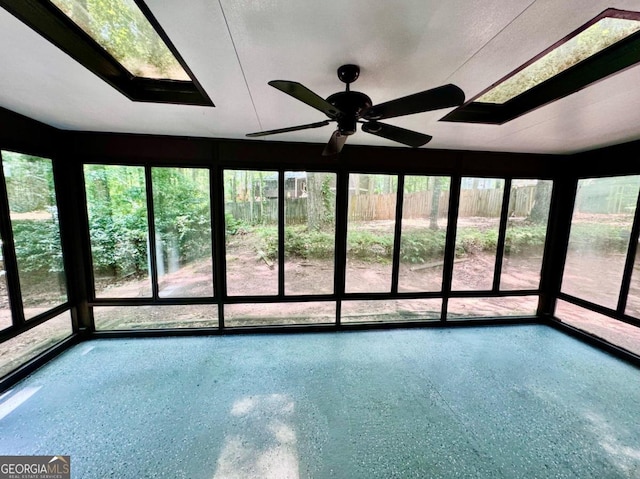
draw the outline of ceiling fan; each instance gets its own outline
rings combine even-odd
[[[282,80],[271,80],[268,84],[277,89],[324,113],[330,119],[314,123],[246,134],[247,137],[258,137],[326,126],[333,122],[337,122],[337,126],[323,152],[323,156],[333,156],[341,151],[348,137],[356,132],[357,123],[361,123],[362,131],[413,147],[418,147],[430,142],[432,136],[380,122],[380,120],[461,105],[465,102],[464,92],[457,86],[449,84],[375,105],[367,95],[361,92],[351,91],[350,86],[359,76],[360,70],[358,65],[348,64],[338,68],[337,73],[340,80],[346,84],[346,91],[335,93],[324,99],[303,85],[297,82]]]

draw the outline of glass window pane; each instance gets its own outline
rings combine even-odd
[[[93,311],[96,330],[151,329],[192,328],[218,327],[218,305],[211,305],[173,305],[151,306],[134,306],[94,307]]]
[[[510,191],[504,253],[500,283],[500,288],[504,290],[531,289],[539,288],[544,249],[553,182],[549,180],[513,180]]]
[[[224,173],[227,295],[278,295],[278,172],[268,171],[225,170]]]
[[[192,297],[213,296],[213,282],[209,171],[205,169],[187,168],[152,168],[156,254],[160,297]]]
[[[347,239],[346,292],[387,292],[391,291],[392,259],[394,242],[395,216],[397,196],[397,176],[353,173],[349,175],[349,189]]]
[[[134,76],[156,79],[189,80],[190,78],[140,9],[133,0],[88,1],[84,0],[51,0],[58,8],[129,71]]]
[[[586,179],[579,180],[562,283],[562,292],[613,309],[617,306],[632,225],[640,184],[640,176],[614,177]]]
[[[335,302],[288,302],[286,303],[264,303],[242,304],[229,304],[224,306],[225,326],[231,327],[252,326],[272,326],[304,324],[335,324],[336,310]]]
[[[493,280],[497,248],[497,243],[504,188],[504,180],[492,178],[479,178],[468,177],[462,178],[456,236],[455,260],[453,269],[452,290],[492,290]]]
[[[337,175],[333,173],[309,172],[285,172],[285,294],[332,294],[334,290],[335,217],[335,196]]]
[[[565,301],[558,300],[554,316],[563,322],[581,330],[591,334],[638,355],[640,355],[640,328],[573,304]]]
[[[420,321],[441,320],[442,300],[438,299],[376,300],[367,300],[345,301],[341,301],[341,323],[374,322],[415,321]]]
[[[440,291],[442,287],[442,276],[447,226],[450,178],[442,177],[414,176],[406,176],[404,180],[404,191],[398,291],[402,292],[421,291]]]
[[[2,240],[0,240],[0,330],[8,328],[12,325],[12,316],[10,306],[10,302],[6,279],[6,271],[4,265],[4,254],[2,248]]]
[[[538,304],[538,296],[512,296],[508,297],[476,298],[450,298],[448,302],[447,319],[467,319],[493,317],[526,316],[531,316],[536,315]]]
[[[19,335],[0,344],[0,377],[4,376],[72,334],[71,312],[67,311],[45,322],[26,331]]]
[[[125,298],[130,297],[150,297],[152,293],[148,253],[148,228],[145,177],[144,167],[111,165],[85,165],[84,169],[95,288],[97,297]]]
[[[475,100],[478,102],[502,104],[524,92],[579,63],[634,33],[640,30],[640,21],[629,19],[605,17],[595,23],[569,39],[505,80]]]
[[[640,318],[640,242],[636,247],[633,270],[632,272],[630,284],[625,311],[625,314],[636,318]]]
[[[12,229],[25,318],[29,319],[67,301],[57,206],[53,181],[53,168],[51,160],[17,153],[2,151],[4,173],[8,196]]]

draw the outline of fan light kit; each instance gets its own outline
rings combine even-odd
[[[323,156],[333,156],[340,152],[348,137],[356,132],[358,123],[362,124],[362,131],[413,147],[419,147],[429,142],[432,136],[380,122],[379,120],[462,105],[465,99],[464,92],[457,86],[449,84],[379,104],[373,105],[371,99],[364,93],[351,91],[350,86],[359,76],[360,70],[358,65],[348,64],[342,66],[337,70],[338,78],[347,85],[345,91],[335,93],[324,99],[303,85],[297,82],[282,80],[269,81],[269,85],[324,113],[330,119],[314,123],[247,134],[246,137],[258,137],[326,126],[333,122],[337,122],[337,126],[323,152]]]

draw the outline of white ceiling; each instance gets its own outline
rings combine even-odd
[[[451,82],[461,87],[469,99],[607,8],[640,10],[638,0],[397,0],[393,2],[381,0],[191,0],[187,1],[145,0],[147,4],[216,106],[206,107],[140,103],[129,100],[4,10],[0,8],[0,106],[54,126],[68,130],[104,131],[238,139],[251,132],[315,122],[326,119],[323,114],[266,84],[274,79],[298,81],[324,98],[345,88],[336,75],[337,67],[348,62],[361,66],[361,76],[351,88],[368,94],[375,104]],[[546,153],[572,153],[640,138],[640,66],[635,67],[500,126],[438,122],[450,109],[390,119],[388,123],[433,135],[434,139],[423,148],[437,148]],[[327,142],[335,126],[270,136],[251,141]],[[346,144],[395,146],[399,144],[359,131]]]

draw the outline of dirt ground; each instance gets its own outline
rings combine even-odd
[[[212,305],[108,307],[94,309],[98,329],[133,329],[218,326],[217,307]],[[278,264],[266,258],[253,237],[240,235],[231,238],[227,246],[227,280],[229,295],[277,295]],[[328,323],[335,321],[335,304],[331,302],[289,302],[284,304],[246,304],[225,306],[225,324],[229,326]],[[563,288],[579,297],[581,290],[588,291],[588,300],[615,308],[615,304],[607,305],[620,289],[620,255],[604,258],[600,255],[583,254],[567,264]],[[343,302],[341,321],[346,322],[379,321],[435,320],[440,318],[441,301],[437,299],[417,300],[357,301]],[[315,260],[292,258],[285,263],[285,291],[287,295],[333,293],[333,258]],[[533,315],[537,306],[537,297],[505,297],[450,299],[449,314],[455,318],[519,315]],[[186,266],[161,278],[159,284],[161,297],[211,297],[211,263],[205,261]],[[68,333],[68,321],[52,320],[13,339],[0,350],[0,365],[12,364],[18,351],[33,356]],[[491,290],[495,255],[478,252],[455,260],[452,286],[454,290]],[[391,264],[365,262],[347,258],[346,292],[389,292],[391,283]],[[506,257],[501,276],[501,289],[536,289],[538,284],[542,258],[538,255]],[[442,265],[438,260],[423,264],[400,264],[399,292],[441,291]],[[627,349],[640,351],[640,331],[636,328],[619,327],[614,320],[609,327],[601,321],[585,318],[583,310],[565,311],[567,321],[579,327],[596,332],[614,342],[618,336]],[[98,297],[130,298],[151,296],[151,287],[149,277],[114,284],[107,281],[98,283]],[[635,282],[632,286],[630,297],[638,298],[636,308],[640,314],[640,289]],[[474,225],[480,229],[495,226],[495,220],[485,220]],[[390,226],[378,223],[374,227],[385,232]],[[8,312],[7,304],[3,303],[3,311]],[[585,276],[585,271],[598,273]]]
[[[249,295],[277,295],[279,265],[259,254],[251,239],[234,238],[227,247],[227,285],[230,296]],[[225,324],[230,326],[332,322],[335,315],[335,306],[331,303],[288,302],[285,308],[281,305],[245,304],[225,307]],[[345,309],[354,321],[424,319],[438,319],[440,315],[440,300],[399,300],[395,301],[360,301],[352,303]],[[285,262],[285,291],[286,295],[332,294],[334,277],[333,258],[321,259],[307,259],[293,258]],[[162,297],[205,297],[211,295],[211,265],[206,262],[189,265],[160,279],[160,291]],[[390,292],[392,267],[390,262],[367,262],[347,258],[346,289],[347,293],[366,292]],[[456,261],[454,268],[454,286],[467,290],[491,290],[495,255],[479,253]],[[435,261],[425,264],[401,264],[399,278],[399,292],[439,292],[442,284],[442,261]],[[524,311],[522,298],[468,299],[464,300],[459,313],[462,317],[525,314],[535,314],[535,305],[526,305]],[[536,288],[540,270],[541,256],[508,259],[502,278],[503,287],[509,289]],[[129,327],[150,327],[156,314],[148,313],[151,317],[143,318],[141,308],[111,308],[108,317],[102,316],[98,319],[102,328],[116,328],[124,322]],[[98,297],[142,297],[150,295],[150,285],[147,279],[112,286],[103,290]],[[187,313],[192,306],[181,306],[180,321],[168,326],[169,319],[159,320],[166,327],[193,327],[191,319],[202,320],[201,307],[195,307],[194,318],[189,318]]]

